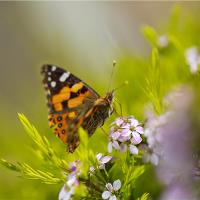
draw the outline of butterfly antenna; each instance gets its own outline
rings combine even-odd
[[[113,65],[111,74],[108,86],[107,92],[111,90],[110,89],[111,85],[114,72],[114,69],[116,65],[116,61],[114,59],[113,61]]]

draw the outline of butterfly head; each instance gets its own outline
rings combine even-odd
[[[111,105],[113,103],[114,99],[114,91],[112,90],[111,92],[107,92],[106,96],[105,97],[106,101]]]
[[[110,92],[107,92],[106,97],[105,95],[105,100],[109,108],[109,116],[113,113],[114,109],[113,107],[114,95],[114,90]]]

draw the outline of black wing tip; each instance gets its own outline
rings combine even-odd
[[[59,65],[51,64],[44,64],[43,66],[42,64],[41,70],[41,74],[45,74],[45,73],[53,71],[60,72],[65,72],[69,71],[63,68],[58,66]]]
[[[41,70],[41,74],[48,72],[52,67],[52,66],[56,66],[57,67],[56,65],[52,64],[44,64],[43,66],[42,64]]]

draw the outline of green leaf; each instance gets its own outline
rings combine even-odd
[[[39,180],[43,183],[48,184],[58,184],[64,182],[65,182],[65,178],[61,176],[60,178],[57,177],[51,173],[46,171],[45,172],[40,170],[33,169],[32,167],[25,163],[19,163],[18,161],[17,165],[14,164],[5,160],[6,159],[1,159],[0,162],[0,164],[4,166],[10,170],[15,171],[21,173],[22,177],[24,178],[31,179],[35,179]]]
[[[151,59],[151,64],[149,67],[149,73],[147,77],[146,78],[146,88],[144,88],[144,91],[146,95],[149,99],[152,104],[151,106],[153,107],[153,111],[158,114],[161,114],[163,111],[164,110],[162,100],[163,96],[163,92],[162,88],[161,79],[160,69],[159,62],[159,53],[157,49],[157,48],[154,47],[152,50]]]
[[[89,139],[88,134],[84,129],[80,128],[79,127],[79,132],[80,142],[83,147],[87,148],[88,146],[88,141]]]
[[[32,167],[25,163],[18,163],[21,172],[23,177],[29,179],[34,179],[39,180],[43,183],[48,184],[58,184],[63,182],[64,184],[65,180],[63,176],[63,178],[59,178],[55,177],[52,173],[44,171],[33,169]]]
[[[151,45],[156,46],[157,46],[157,43],[158,35],[154,28],[153,28],[149,26],[145,26],[142,28],[142,32],[144,36]]]
[[[63,160],[58,157],[52,148],[49,142],[45,136],[42,137],[37,130],[28,120],[25,116],[25,115],[19,113],[18,115],[21,122],[30,138],[34,141],[38,148],[36,151],[39,151],[41,152],[41,154],[37,153],[40,157],[41,159],[41,155],[42,153],[44,160],[49,160],[53,165],[53,166],[58,168],[65,169],[65,171],[68,167],[67,162]]]
[[[1,159],[0,162],[1,165],[13,171],[15,171],[19,172],[20,170],[20,169],[17,165],[13,165],[15,164],[9,162],[4,159]]]
[[[158,65],[159,58],[159,54],[157,48],[154,47],[152,50],[151,60],[152,62],[152,67],[155,69]]]
[[[149,193],[145,193],[139,198],[136,199],[138,200],[148,200],[149,198]]]
[[[137,178],[143,174],[145,170],[145,166],[141,165],[143,166],[136,166],[132,169],[135,169],[130,171],[132,172],[129,173],[128,181],[127,182],[127,186],[129,184],[133,184],[131,182],[135,181]]]

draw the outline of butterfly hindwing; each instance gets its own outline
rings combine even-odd
[[[44,77],[43,81],[45,89],[47,93],[47,98],[49,110],[49,120],[50,126],[54,127],[54,132],[61,140],[69,145],[77,145],[75,144],[78,140],[77,137],[77,130],[82,124],[85,116],[87,112],[91,110],[95,100],[99,98],[99,95],[95,91],[82,81],[78,78],[69,72],[65,70],[54,65],[44,65],[42,68],[42,73]]]

